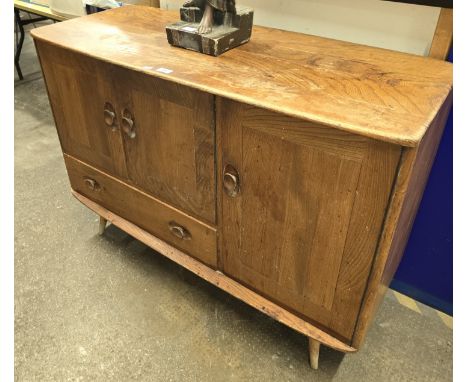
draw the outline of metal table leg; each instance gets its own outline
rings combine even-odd
[[[15,21],[15,29],[20,31],[20,35],[19,42],[16,34],[16,50],[14,60],[16,70],[18,74],[19,79],[23,81],[23,75],[20,66],[19,61],[25,37],[24,26],[36,22],[48,20],[48,17],[42,17],[30,18],[22,21],[20,14],[20,10],[16,8],[14,9]]]
[[[20,12],[19,9],[14,9],[15,21],[16,25],[20,32],[20,38],[18,43],[17,43],[15,55],[14,60],[15,66],[18,76],[20,80],[23,80],[23,77],[19,62],[19,60],[24,40],[24,30],[23,26],[21,22]]]

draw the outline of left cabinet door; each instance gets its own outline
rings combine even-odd
[[[115,77],[119,79],[118,85],[119,103],[119,116],[127,163],[129,181],[133,186],[182,211],[211,225],[215,225],[215,140],[214,95],[134,70],[119,67],[115,69]]]
[[[36,46],[40,60],[59,137],[63,152],[90,164],[95,167],[120,178],[127,179],[127,172],[116,101],[116,93],[113,84],[113,66],[73,52],[62,48],[53,46],[40,41],[36,41]]]

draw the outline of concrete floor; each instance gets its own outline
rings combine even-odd
[[[21,60],[25,81],[15,81],[15,251],[15,368],[17,381],[339,381],[452,381],[452,332],[432,309],[420,305],[423,315],[398,304],[392,293],[388,294],[360,353],[345,356],[330,349],[322,348],[319,371],[312,371],[308,363],[306,338],[218,290],[111,226],[103,237],[97,236],[98,218],[70,195],[68,182],[43,81],[31,39],[27,36]]]

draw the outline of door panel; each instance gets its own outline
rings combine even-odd
[[[120,132],[115,100],[115,90],[111,81],[112,66],[66,50],[36,42],[48,90],[59,137],[64,152],[72,155],[96,167],[122,178],[126,178],[126,168],[122,138]],[[108,125],[106,122],[105,109],[107,109]],[[116,115],[111,118],[111,112]]]
[[[268,111],[219,98],[216,109],[221,160],[219,173],[221,240],[221,258],[224,272],[277,302],[346,339],[351,338],[370,266],[374,254],[400,153],[400,148],[329,128],[317,126]],[[237,170],[239,191],[234,197],[223,191],[224,183],[229,182]]]
[[[212,95],[142,74],[121,69],[118,76],[120,87],[120,109],[130,111],[134,120],[134,137],[123,134],[129,177],[134,185],[168,203],[210,223],[215,223],[214,118],[214,99]]]

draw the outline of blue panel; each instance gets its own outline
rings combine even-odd
[[[452,315],[453,293],[453,156],[453,119],[451,111],[447,123],[421,203],[406,250],[399,268],[391,285],[392,288],[410,296],[417,300]],[[452,51],[448,57],[452,63]]]

